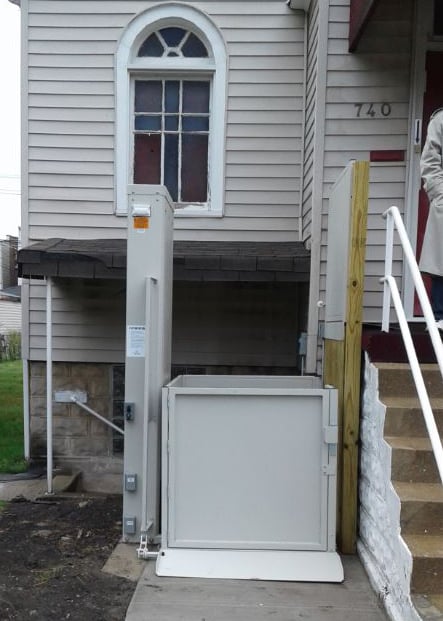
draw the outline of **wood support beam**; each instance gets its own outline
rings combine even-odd
[[[338,538],[340,550],[344,553],[354,553],[356,549],[358,499],[358,471],[359,453],[358,449],[360,409],[361,357],[361,347],[363,304],[365,251],[366,247],[367,213],[369,178],[369,162],[363,161],[353,163],[348,265],[346,295],[346,311],[343,341],[325,340],[324,382],[338,388],[340,436],[338,482]]]

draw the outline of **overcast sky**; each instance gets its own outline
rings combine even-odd
[[[0,239],[4,239],[6,235],[17,235],[20,222],[20,79],[20,9],[6,0],[0,0],[0,82],[1,86],[0,103]]]

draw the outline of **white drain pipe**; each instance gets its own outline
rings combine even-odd
[[[53,437],[52,433],[53,423],[52,398],[52,281],[51,277],[46,277],[46,398],[47,420],[47,494],[53,494]]]
[[[27,358],[23,358],[22,361],[23,368],[22,372],[23,380],[23,409],[24,431],[24,457],[27,462],[29,462],[31,457],[30,444],[30,415],[29,392],[29,362]]]

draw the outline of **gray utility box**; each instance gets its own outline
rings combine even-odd
[[[307,553],[333,554],[334,576],[319,570],[319,579],[342,580],[341,565],[335,554],[337,422],[336,390],[322,388],[319,378],[307,376],[293,377],[249,376],[178,376],[163,389],[162,514],[162,549],[157,566],[159,575],[196,575],[239,578],[258,577],[273,579],[316,579],[311,570],[305,575],[301,566],[309,565]],[[260,552],[282,552],[286,565],[300,564],[296,573],[272,575],[258,575]],[[233,553],[241,551],[240,559],[252,559],[251,570],[238,570],[241,563],[235,555],[226,564],[226,552]],[[328,557],[317,557],[310,564],[328,566]],[[218,559],[223,559],[224,570],[217,570]],[[288,556],[297,551],[302,554]]]

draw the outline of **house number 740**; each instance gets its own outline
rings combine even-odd
[[[356,109],[356,117],[359,118],[367,116],[372,117],[381,116],[386,117],[390,116],[392,111],[391,104],[384,102],[382,103],[355,103],[354,105]]]

